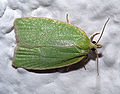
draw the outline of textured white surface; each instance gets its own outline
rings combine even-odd
[[[119,59],[120,53],[120,0],[0,0],[0,94],[120,94],[120,57]],[[16,69],[11,66],[12,64],[12,60],[14,52],[14,48],[16,44],[15,37],[13,30],[11,31],[15,18],[22,17],[28,17],[32,16],[39,17],[47,17],[56,19],[64,21],[66,21],[65,17],[66,13],[69,13],[69,19],[72,24],[77,26],[79,27],[86,32],[88,36],[89,36],[96,32],[100,32],[104,24],[108,17],[110,17],[110,21],[107,26],[105,30],[104,34],[100,42],[103,46],[104,47],[98,50],[103,55],[100,59],[99,57],[100,67],[100,75],[101,76],[97,77],[96,70],[96,63],[94,60],[90,60],[86,66],[87,70],[85,72],[84,68],[80,68],[76,70],[64,73],[57,72],[55,73],[35,73],[29,72],[21,68],[17,69]],[[98,39],[98,35],[97,37],[94,39]]]

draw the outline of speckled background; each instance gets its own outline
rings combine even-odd
[[[120,94],[120,47],[120,1],[118,0],[1,0],[0,3],[0,94]],[[101,31],[104,24],[108,17],[110,20],[106,28],[103,36],[99,43],[103,45],[103,48],[97,50],[103,55],[99,59],[100,72],[100,76],[98,78],[96,71],[96,60],[90,59],[86,65],[87,70],[85,71],[83,67],[64,73],[60,72],[48,73],[37,73],[29,72],[21,68],[16,69],[11,66],[14,52],[14,49],[16,45],[15,35],[12,29],[15,18],[26,17],[34,16],[35,17],[45,17],[52,18],[63,21],[66,21],[65,17],[66,13],[69,13],[69,17],[70,23],[79,27],[87,33],[89,38],[93,33]],[[97,40],[99,36],[95,36],[95,40]]]

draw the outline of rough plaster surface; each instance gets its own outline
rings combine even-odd
[[[120,47],[120,1],[118,0],[0,0],[0,94],[120,94]],[[104,24],[108,17],[110,17],[110,21],[107,26],[105,30],[104,34],[100,42],[103,46],[103,48],[97,50],[100,54],[101,52],[103,57],[99,58],[100,66],[100,75],[98,78],[96,71],[96,64],[95,60],[90,60],[86,65],[87,70],[85,72],[84,68],[80,68],[75,70],[64,73],[59,72],[49,73],[37,73],[29,72],[21,68],[16,69],[12,67],[12,60],[14,52],[14,49],[16,45],[15,35],[12,29],[13,23],[15,18],[24,17],[28,17],[32,16],[37,17],[45,17],[57,19],[62,21],[66,21],[65,16],[66,13],[69,13],[69,19],[72,24],[77,26],[86,32],[89,37],[96,32],[100,32]],[[98,36],[94,38],[98,40]]]

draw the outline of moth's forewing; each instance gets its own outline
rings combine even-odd
[[[89,52],[90,48],[90,41],[88,37],[86,35],[81,29],[70,24],[69,24],[56,20],[44,18],[35,18],[31,17],[33,18],[20,18],[16,19],[14,23],[15,29],[16,39],[18,43],[17,44],[17,48],[15,52],[13,63],[13,66],[18,67],[22,67],[26,69],[37,69],[39,70],[57,68],[67,66],[78,62],[78,61],[82,60],[85,55]]]

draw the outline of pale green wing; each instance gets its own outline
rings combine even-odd
[[[17,48],[15,52],[14,58],[13,65],[17,67],[22,67],[28,69],[37,69],[41,70],[46,69],[57,68],[70,65],[75,63],[81,60],[88,52],[90,48],[90,40],[82,30],[70,24],[69,24],[59,21],[51,19],[41,18],[20,18],[15,20],[15,29],[17,44]]]

